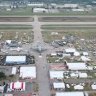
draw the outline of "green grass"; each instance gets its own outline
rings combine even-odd
[[[61,30],[52,31],[54,30],[48,30],[50,31],[46,30],[42,31],[42,35],[45,42],[48,43],[53,42],[51,41],[62,39],[63,36],[71,35],[81,38],[89,39],[93,39],[96,38],[96,29],[73,29],[69,28],[71,29],[64,29],[60,31]],[[58,35],[51,35],[52,32],[58,32]]]
[[[96,10],[87,12],[78,12],[66,11],[58,13],[32,13],[32,7],[25,7],[27,8],[22,8],[14,9],[10,11],[6,11],[5,9],[0,10],[0,15],[3,16],[7,15],[8,16],[13,16],[11,15],[15,16],[13,15],[22,16],[26,16],[37,15],[41,16],[39,15],[43,16],[41,15],[45,16],[43,15],[48,16],[65,16],[76,15],[80,15],[84,16],[87,15],[85,16],[90,15],[94,15],[95,17],[96,13]]]
[[[30,25],[17,25],[19,24],[15,25],[9,24],[11,25],[7,24],[9,25],[5,24],[1,24],[0,26],[0,30],[3,29],[7,30],[10,29],[18,29],[16,30],[21,29],[32,29],[32,26]]]
[[[96,26],[94,25],[81,25],[83,26],[77,25],[42,25],[41,29],[42,27],[42,29],[53,30],[58,30],[71,29],[94,29],[92,28],[96,29]]]
[[[32,43],[33,41],[34,35],[32,30],[30,29],[20,29],[22,30],[17,29],[13,29],[9,30],[11,29],[5,29],[7,30],[3,29],[1,30],[0,31],[0,40],[4,41],[7,40],[14,40],[15,39],[22,42],[22,43],[27,42]]]

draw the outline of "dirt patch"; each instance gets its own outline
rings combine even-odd
[[[39,17],[39,21],[44,22],[96,22],[96,17]]]
[[[0,17],[0,22],[32,22],[33,20],[33,18],[31,17]]]

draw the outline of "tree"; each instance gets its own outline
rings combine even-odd
[[[5,79],[6,77],[5,73],[1,72],[0,73],[0,79]]]

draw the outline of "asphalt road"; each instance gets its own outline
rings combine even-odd
[[[36,59],[37,74],[37,79],[39,86],[39,96],[46,96],[44,95],[49,96],[50,96],[50,92],[49,83],[48,79],[49,81],[48,76],[48,71],[46,58],[46,54],[42,54],[42,56],[41,58],[38,54],[34,54]],[[38,22],[38,18],[36,15],[34,18],[33,30],[34,32],[34,40],[33,44],[35,44],[39,41],[44,44],[43,37],[42,39],[41,27],[40,29],[41,26],[39,20]]]

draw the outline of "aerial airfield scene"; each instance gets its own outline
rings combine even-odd
[[[0,96],[96,96],[96,0],[0,0]]]

